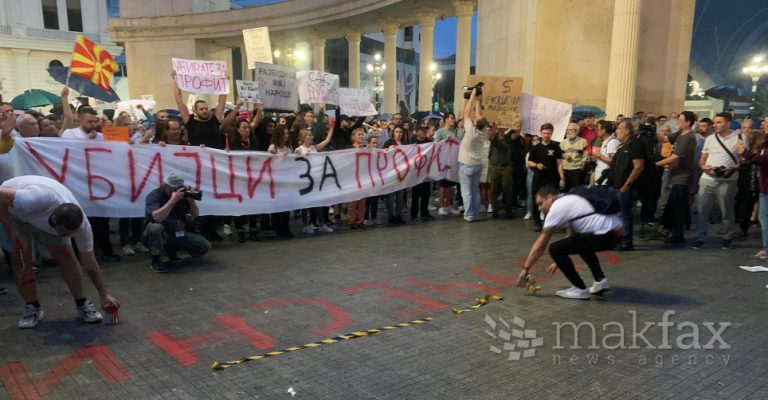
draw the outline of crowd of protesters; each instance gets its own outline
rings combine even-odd
[[[424,182],[411,188],[341,204],[263,215],[248,215],[233,217],[201,216],[194,221],[183,221],[185,230],[194,235],[193,255],[204,255],[215,241],[232,240],[242,243],[261,240],[273,232],[279,238],[293,238],[292,219],[300,220],[302,235],[329,234],[342,227],[361,230],[380,225],[379,207],[381,199],[391,226],[413,222],[425,222],[439,216],[459,215],[468,222],[503,216],[510,219],[522,214],[534,230],[541,231],[546,216],[539,210],[533,196],[542,188],[552,186],[564,192],[583,185],[602,185],[615,189],[621,197],[623,229],[618,251],[634,251],[636,235],[648,240],[660,240],[670,245],[683,245],[689,229],[688,242],[693,249],[705,247],[710,223],[722,222],[720,248],[729,249],[735,236],[746,236],[751,225],[758,224],[763,228],[763,245],[756,257],[768,260],[768,159],[767,122],[757,131],[751,118],[736,124],[730,112],[700,119],[690,111],[657,116],[640,112],[630,117],[616,116],[615,120],[598,120],[590,113],[568,125],[563,141],[554,141],[555,127],[544,123],[536,133],[498,127],[483,115],[482,98],[473,92],[460,115],[448,112],[440,120],[411,120],[408,115],[394,114],[388,119],[345,116],[337,107],[329,118],[325,105],[301,108],[291,113],[267,113],[259,103],[247,111],[239,99],[229,108],[223,95],[213,109],[203,100],[197,100],[190,111],[177,87],[174,94],[178,110],[139,110],[144,118],[136,120],[124,112],[117,115],[111,109],[100,113],[85,104],[75,108],[69,105],[67,88],[61,92],[62,105],[57,113],[44,116],[30,110],[15,116],[10,103],[2,103],[0,153],[8,153],[16,136],[102,140],[102,126],[128,126],[132,144],[202,146],[233,151],[263,151],[278,155],[298,155],[349,148],[388,148],[455,137],[461,141],[459,156],[459,181]],[[114,246],[110,234],[110,218],[88,217],[100,262],[114,262],[137,253],[152,253],[151,268],[158,273],[168,271],[159,257],[164,251],[171,261],[179,261],[173,230],[162,223],[179,204],[195,210],[194,201],[180,201],[184,181],[173,175],[147,201],[146,218],[121,218],[116,222],[120,246]],[[0,155],[0,182],[13,178],[7,155]],[[40,248],[37,263],[48,262],[51,257]]]

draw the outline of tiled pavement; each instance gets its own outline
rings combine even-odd
[[[510,284],[536,235],[520,220],[492,220],[466,225],[452,218],[358,232],[343,228],[334,234],[245,244],[223,243],[201,261],[187,262],[165,276],[149,271],[147,256],[138,255],[105,266],[108,283],[121,302],[121,325],[83,325],[75,321],[72,302],[56,268],[42,268],[40,291],[46,318],[35,330],[22,331],[15,327],[23,304],[14,290],[0,298],[0,398],[25,399],[242,399],[246,398],[287,399],[291,387],[300,399],[507,399],[511,398],[630,399],[764,399],[768,398],[766,298],[768,274],[740,271],[737,265],[759,265],[750,259],[759,240],[757,232],[730,251],[662,248],[659,242],[637,241],[639,252],[603,254],[603,265],[614,289],[606,296],[588,301],[561,300],[552,294],[566,283],[560,274],[550,281],[543,277],[543,262],[536,270],[544,289],[533,297]],[[429,316],[435,319],[427,323],[251,362],[213,373],[211,363],[264,353],[334,336]],[[468,306],[485,291],[498,292],[506,299],[459,316],[450,309]],[[651,326],[641,338],[635,335],[647,322],[661,322],[666,309],[674,311],[666,350],[661,326]],[[525,348],[525,333],[544,340],[532,357],[509,361],[510,354]],[[555,321],[595,325],[596,349],[588,325],[580,325],[577,344],[571,327],[562,325],[559,349]],[[717,331],[730,322],[713,348],[686,349],[698,339],[702,347],[713,337],[705,323]],[[9,273],[3,268],[0,285],[9,285]]]

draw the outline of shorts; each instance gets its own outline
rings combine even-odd
[[[51,245],[71,245],[71,238],[67,236],[54,235],[39,229],[14,217],[13,222],[21,238],[27,245],[31,245],[34,243],[40,243],[46,246]],[[6,229],[4,227],[0,236],[0,244],[5,251],[12,252],[15,250],[15,246],[10,240]]]
[[[438,186],[441,188],[451,188],[455,186],[457,184],[454,182],[446,179],[442,179],[438,181]]]

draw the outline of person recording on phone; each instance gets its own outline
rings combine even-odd
[[[195,220],[199,215],[199,210],[196,202],[202,199],[202,193],[192,191],[185,186],[184,180],[175,173],[171,173],[163,178],[163,186],[152,191],[146,198],[146,227],[144,233],[144,241],[152,254],[151,269],[156,272],[161,273],[168,272],[161,259],[161,253],[164,248],[172,262],[181,261],[176,255],[177,250],[184,250],[195,258],[201,257],[210,251],[212,245],[203,236],[191,231]]]

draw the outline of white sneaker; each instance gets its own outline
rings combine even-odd
[[[430,204],[429,206],[428,204],[428,211],[436,211],[438,208],[435,206]]]
[[[491,204],[489,204],[487,208],[487,211],[485,212],[489,213],[493,213],[493,208]]]
[[[82,307],[76,307],[77,319],[87,323],[97,323],[102,321],[102,316],[93,303],[87,300]]]
[[[610,287],[606,277],[600,281],[595,281],[591,287],[589,288],[589,292],[592,294],[601,294],[606,292],[610,290]]]
[[[121,250],[122,255],[127,256],[131,256],[135,255],[135,252],[132,246],[130,244],[122,247],[122,252]]]
[[[454,208],[451,206],[448,207],[448,212],[452,215],[458,215],[462,213],[463,209],[462,210],[458,210]]]
[[[306,234],[312,234],[314,233],[314,229],[309,225],[303,228],[303,232]]]
[[[138,242],[137,244],[133,246],[135,252],[140,253],[147,253],[150,251],[149,250],[142,242]]]
[[[229,225],[228,224],[224,224],[222,230],[222,232],[223,236],[227,236],[227,237],[232,235],[232,231]]]
[[[574,286],[568,289],[557,291],[556,294],[557,296],[570,299],[590,299],[590,294],[588,289],[580,289]]]
[[[438,215],[442,216],[446,216],[450,214],[449,213],[446,207],[440,207],[438,211]]]
[[[326,224],[322,224],[319,228],[319,231],[326,233],[332,233],[335,231],[327,225]]]
[[[524,217],[523,219],[525,220],[529,220],[533,218],[532,213],[528,212],[527,212]]]
[[[457,210],[458,210],[459,213],[463,213],[464,211],[464,206],[462,205],[460,205]]]
[[[43,319],[44,315],[43,310],[38,308],[28,303],[25,307],[23,316],[18,323],[18,327],[22,329],[28,329],[33,328],[38,325],[39,321]]]

